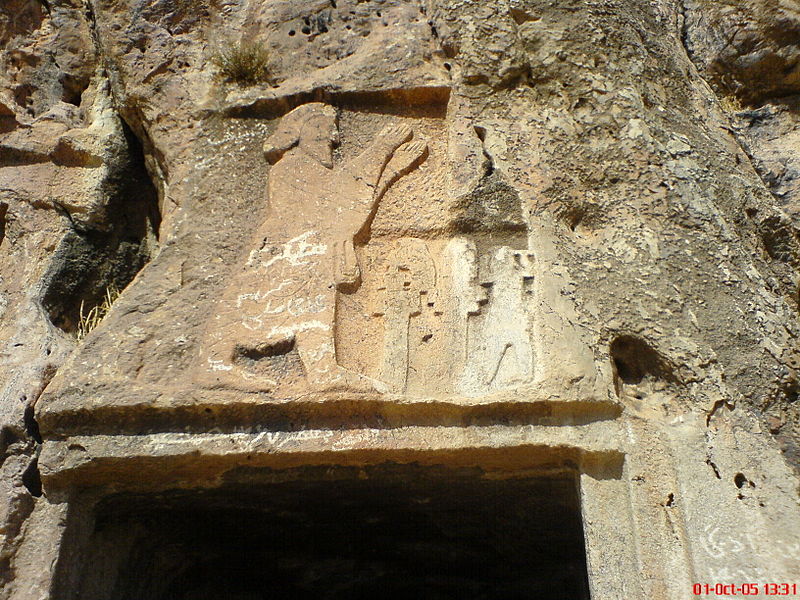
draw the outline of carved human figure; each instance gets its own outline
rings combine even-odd
[[[425,242],[415,238],[398,239],[396,250],[388,262],[385,274],[385,285],[378,290],[381,294],[381,300],[373,315],[384,319],[384,338],[383,359],[380,371],[381,380],[389,385],[395,391],[404,393],[407,389],[410,364],[409,358],[414,349],[410,344],[409,335],[410,319],[421,314],[426,307],[433,307],[436,302],[437,280],[436,267]]]
[[[448,327],[457,343],[453,345],[458,360],[463,367],[456,379],[456,390],[462,394],[476,395],[526,384],[533,379],[534,356],[531,341],[530,304],[535,271],[535,258],[531,252],[506,246],[500,246],[484,250],[481,259],[474,241],[463,238],[455,238],[448,243],[446,253],[448,266],[442,279],[449,294],[456,302]]]
[[[531,380],[534,359],[530,339],[530,327],[527,309],[534,275],[534,257],[532,253],[511,248],[507,246],[501,246],[491,250],[485,265],[485,273],[480,286],[490,291],[486,303],[473,318],[480,319],[480,325],[467,331],[467,351],[471,359],[466,361],[459,388],[466,392],[497,390],[525,383]]]
[[[483,345],[486,369],[483,374],[483,384],[491,389],[497,389],[527,382],[532,377],[533,359],[530,337],[530,329],[526,309],[530,301],[527,295],[532,292],[531,288],[534,277],[534,257],[532,253],[501,246],[490,254],[489,272],[492,278],[491,287],[492,302],[487,306],[485,328],[491,335],[487,336]]]
[[[426,143],[412,140],[412,129],[405,125],[386,127],[360,155],[339,165],[333,165],[333,150],[338,134],[335,108],[318,102],[300,106],[287,114],[264,145],[265,157],[272,165],[268,185],[268,215],[254,236],[248,257],[219,303],[202,352],[202,370],[211,383],[243,388],[262,389],[277,382],[252,367],[252,363],[297,350],[309,385],[327,388],[371,388],[375,383],[336,364],[334,340],[336,289],[359,286],[360,274],[353,241],[369,223],[382,196],[394,182],[420,164],[428,153]]]

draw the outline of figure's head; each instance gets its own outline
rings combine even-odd
[[[273,165],[290,149],[298,145],[328,168],[332,168],[332,149],[338,138],[337,116],[334,108],[323,103],[309,103],[300,106],[286,114],[282,119],[277,129],[266,141],[264,145],[265,158]]]

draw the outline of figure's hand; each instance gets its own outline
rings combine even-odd
[[[393,156],[381,181],[387,187],[410,172],[422,163],[428,155],[428,149],[427,144],[423,141],[414,141],[402,145],[394,152]]]
[[[390,186],[400,178],[406,175],[422,163],[428,155],[428,149],[427,144],[423,141],[413,141],[402,145],[394,151],[393,155],[380,180],[378,190],[373,198],[380,199]]]
[[[411,127],[404,124],[388,126],[381,131],[378,137],[379,141],[387,146],[390,152],[393,151],[403,144],[411,139],[413,134]]]
[[[414,141],[401,145],[394,153],[392,163],[392,169],[401,174],[405,174],[409,170],[415,167],[423,161],[428,153],[428,149],[427,144],[423,141]]]

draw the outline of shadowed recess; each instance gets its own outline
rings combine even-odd
[[[677,379],[671,367],[660,354],[643,340],[634,336],[624,335],[616,338],[611,344],[610,351],[615,374],[615,380],[619,386],[620,379],[623,384],[635,385],[640,383],[647,378],[673,382]]]
[[[87,547],[80,588],[59,598],[135,600],[166,600],[302,598],[348,599],[382,597],[441,599],[589,599],[578,491],[573,475],[496,480],[483,479],[480,470],[386,464],[374,467],[319,467],[287,470],[243,469],[233,475],[224,491],[179,491],[153,496],[115,496],[104,501],[97,507],[94,533]]]
[[[6,222],[8,209],[9,205],[0,201],[0,244],[2,243],[5,237],[6,233]]]
[[[128,144],[129,160],[125,166],[112,173],[104,183],[104,191],[107,195],[106,219],[97,228],[79,227],[74,223],[59,245],[46,274],[42,305],[48,313],[53,324],[67,332],[76,332],[80,320],[81,306],[85,306],[84,313],[102,302],[109,288],[120,291],[126,287],[149,260],[160,223],[157,194],[145,168],[143,151],[140,143],[127,126],[123,125]]]

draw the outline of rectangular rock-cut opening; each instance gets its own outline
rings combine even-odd
[[[315,599],[373,598],[589,600],[589,595],[577,478],[572,474],[488,479],[481,470],[386,464],[372,467],[317,467],[278,471],[259,469],[239,470],[224,489],[110,497],[98,504],[79,589],[63,597],[91,600],[195,600],[208,599],[257,600],[270,598]]]

